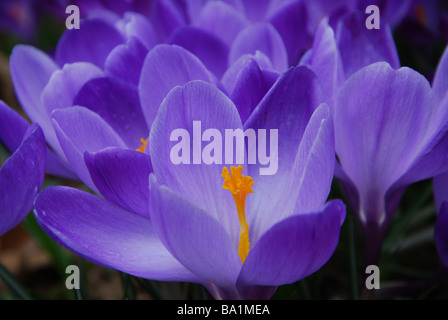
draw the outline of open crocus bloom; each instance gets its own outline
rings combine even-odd
[[[38,196],[35,205],[35,215],[42,228],[60,243],[89,260],[139,276],[156,280],[197,282],[203,284],[215,298],[230,299],[251,299],[270,298],[277,286],[295,282],[318,270],[331,256],[338,242],[341,225],[345,217],[345,206],[341,201],[335,200],[325,204],[331,185],[334,169],[334,145],[333,126],[328,107],[321,103],[322,96],[314,74],[305,67],[297,67],[283,74],[259,104],[244,126],[232,101],[216,87],[203,81],[193,81],[173,89],[164,100],[154,121],[145,151],[150,154],[116,148],[108,148],[95,153],[86,153],[85,157],[92,179],[106,200],[81,191],[65,187],[49,187]],[[260,171],[266,165],[261,163],[226,164],[210,153],[215,161],[205,163],[205,151],[195,152],[197,135],[195,122],[200,121],[203,130],[211,129],[215,139],[229,129],[278,130],[278,153],[274,154],[274,148],[270,144],[271,157],[278,156],[278,167],[274,174],[261,176]],[[192,137],[193,160],[202,155],[200,164],[173,164],[171,154],[176,142],[172,138],[172,131],[181,128]],[[204,150],[219,141],[202,137],[202,142],[209,141]],[[149,188],[149,200],[145,188]]]
[[[19,137],[16,145],[14,146],[15,152],[6,161],[0,169],[0,236],[16,226],[24,219],[31,209],[35,198],[42,186],[44,179],[44,175],[46,151],[46,146],[44,137],[42,131],[38,125],[34,124],[29,126],[25,131],[25,135],[22,142]],[[0,101],[0,108],[8,108],[4,103]],[[0,121],[0,125],[4,125],[3,121]],[[12,118],[16,115],[11,113]]]

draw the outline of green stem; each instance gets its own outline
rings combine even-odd
[[[0,276],[16,295],[23,300],[32,300],[32,299],[28,294],[26,291],[14,276],[0,263]]]

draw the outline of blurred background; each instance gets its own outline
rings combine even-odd
[[[23,223],[0,238],[0,299],[18,299],[22,298],[45,299],[209,299],[207,292],[198,285],[186,283],[164,283],[137,278],[117,271],[98,266],[75,255],[58,245],[39,228],[31,212]],[[431,181],[427,180],[410,186],[407,190],[389,228],[384,244],[380,264],[381,290],[375,290],[375,299],[448,299],[448,271],[441,264],[433,240],[434,223],[437,215],[434,204]],[[0,6],[0,99],[24,115],[15,97],[9,74],[9,56],[13,47],[19,43],[29,43],[51,54],[65,28],[65,9],[69,1],[2,0]],[[352,213],[348,212],[346,220],[342,228],[340,243],[330,261],[316,273],[297,283],[280,287],[272,299],[355,299],[366,298],[363,292],[364,284],[363,255],[360,231]],[[437,64],[448,41],[448,0],[434,1],[416,1],[409,13],[394,29],[394,36],[402,66],[408,66],[420,72],[431,82]],[[81,272],[81,290],[68,290],[65,286],[67,265],[78,265]],[[86,188],[48,175],[43,188],[53,185],[69,185],[73,187]],[[334,181],[330,198],[345,198],[338,183]],[[9,151],[0,143],[0,166],[10,155]]]

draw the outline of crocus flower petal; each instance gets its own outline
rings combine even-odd
[[[229,93],[233,91],[240,75],[241,71],[249,62],[249,60],[254,60],[258,65],[261,70],[266,70],[274,72],[274,69],[271,62],[267,56],[262,52],[257,50],[254,54],[245,54],[240,57],[227,69],[222,78],[221,82],[225,90]]]
[[[29,125],[27,121],[20,115],[15,111],[0,100],[0,140],[12,153],[18,148],[22,141],[25,133]]]
[[[32,124],[29,128],[23,141],[12,155],[6,161],[0,169],[0,236],[19,224],[24,219],[31,209],[35,198],[42,186],[44,180],[46,148],[45,139],[42,131],[38,125]]]
[[[288,63],[288,58],[285,46],[281,37],[275,28],[270,23],[257,23],[247,27],[238,34],[230,49],[229,56],[229,65],[233,64],[238,58],[244,54],[254,54],[258,50],[266,54],[270,59],[276,71],[281,72],[287,71]]]
[[[309,44],[309,35],[307,31],[307,26],[308,22],[306,9],[304,4],[299,1],[290,1],[281,6],[269,19],[269,21],[279,33],[282,38],[284,44],[288,55],[288,62],[290,66],[296,65],[302,52]]]
[[[244,3],[246,15],[250,21],[255,22],[263,20],[265,18],[271,1],[269,0],[247,0],[242,3]]]
[[[422,146],[431,114],[432,95],[430,85],[423,76],[409,68],[393,69],[385,62],[379,62],[364,68],[352,76],[341,89],[334,114],[336,150],[342,167],[347,175],[358,189],[359,195],[364,202],[364,206],[374,206],[370,201],[377,203],[381,202],[388,188],[405,173],[414,160]],[[382,220],[382,216],[368,218],[377,221]],[[374,195],[378,198],[369,200],[364,197],[370,198]],[[369,91],[364,90],[369,85]],[[385,209],[378,208],[379,212]]]
[[[41,92],[48,82],[51,76],[58,68],[54,61],[47,55],[38,49],[27,45],[17,45],[13,50],[10,57],[10,66],[11,76],[17,97],[22,107],[32,121],[39,123],[45,132],[45,127],[51,127],[51,121],[50,117],[40,100]]]
[[[27,121],[15,111],[7,106],[4,102],[0,100],[0,140],[11,152],[15,152],[21,143],[24,136],[29,126]],[[46,164],[46,173],[57,176],[76,180],[77,178],[70,168],[68,164],[51,150],[47,148],[45,166]]]
[[[140,102],[137,89],[136,87],[115,78],[107,77],[97,77],[87,82],[81,89],[74,100],[74,105],[84,106],[95,112],[113,128],[128,146],[131,149],[136,149],[141,145],[140,138],[147,139],[149,130],[147,126],[140,106]]]
[[[142,67],[147,51],[143,44],[138,40],[132,37],[125,43],[116,46],[110,53],[106,59],[105,64],[104,71],[106,75],[115,77],[133,85],[138,86]]]
[[[294,212],[311,212],[319,209],[326,200],[329,195],[334,174],[335,162],[334,129],[330,111],[327,105],[321,104],[313,114],[304,133],[295,162],[297,169],[293,172],[299,177],[295,182],[298,181],[298,196],[296,206]],[[290,188],[294,188],[293,184]]]
[[[140,14],[135,12],[126,12],[124,15],[125,25],[126,39],[134,38],[139,40],[145,47],[148,51],[158,43],[158,42],[156,33],[150,21]]]
[[[81,62],[70,64],[65,64],[63,68],[54,72],[51,76],[47,84],[43,89],[41,93],[41,102],[46,111],[48,118],[54,109],[68,107],[73,105],[73,100],[82,85],[90,79],[102,74],[102,70],[90,63]],[[66,161],[65,156],[61,148],[53,127],[48,125],[43,127],[44,132],[48,143],[59,157]]]
[[[150,177],[150,214],[153,225],[162,242],[174,256],[179,261],[189,270],[196,275],[221,287],[231,287],[235,285],[236,279],[241,268],[241,262],[237,250],[226,231],[217,220],[206,212],[167,188],[159,185],[154,181],[154,177]]]
[[[105,200],[92,194],[68,187],[58,186],[46,188],[36,199],[34,212],[37,220],[41,227],[60,244],[81,256],[97,264],[116,269],[140,277],[165,281],[188,281],[197,282],[199,279],[186,270],[165,248],[157,237],[149,219],[137,215],[120,208]]]
[[[243,124],[248,119],[252,112],[268,91],[277,79],[277,75],[270,72],[263,72],[258,65],[253,59],[249,59],[246,64],[241,70],[238,76],[236,84],[230,94],[230,97],[237,107]]]
[[[434,77],[433,82],[434,104],[435,110],[433,114],[433,119],[430,128],[434,132],[439,131],[448,121],[448,59],[448,46],[444,52],[438,64],[436,72]]]
[[[301,66],[290,69],[280,77],[253,112],[249,119],[245,122],[244,128],[257,130],[266,129],[266,146],[270,146],[270,130],[278,130],[278,153],[270,155],[271,160],[277,158],[279,163],[270,163],[268,168],[266,163],[248,164],[248,173],[254,180],[254,194],[248,197],[249,212],[247,214],[250,225],[252,224],[250,237],[256,241],[275,219],[273,212],[280,212],[279,206],[285,209],[285,215],[292,211],[298,198],[285,197],[283,193],[287,191],[286,187],[291,178],[291,171],[294,165],[300,142],[313,112],[322,102],[322,93],[316,77],[312,71],[306,67]],[[261,170],[267,171],[271,174],[260,175]]]
[[[213,1],[206,4],[201,11],[196,25],[201,28],[213,34],[223,41],[228,46],[230,46],[240,31],[244,29],[249,23],[241,12],[235,8],[223,2],[215,2]]]
[[[308,65],[316,74],[322,87],[326,103],[333,109],[334,99],[338,90],[343,83],[344,79],[344,72],[341,59],[334,34],[333,30],[328,23],[328,19],[323,19],[316,31],[313,44],[308,61],[305,65]]]
[[[400,68],[400,62],[390,28],[387,24],[382,25],[380,29],[374,29],[370,30],[364,27],[366,17],[363,13],[356,11],[340,20],[336,29],[336,36],[344,68],[346,78],[350,77],[353,73],[365,66],[380,61],[386,61],[395,69]]]
[[[112,49],[123,42],[124,40],[119,31],[112,25],[100,19],[89,19],[82,20],[79,29],[74,29],[66,30],[60,39],[56,48],[55,57],[56,62],[62,67],[65,64],[80,61],[92,63],[103,69],[105,60]]]
[[[41,94],[41,100],[49,115],[54,109],[68,107],[73,105],[73,101],[80,88],[89,80],[95,77],[102,75],[102,70],[90,63],[78,62],[77,63],[65,64],[62,69],[54,72],[43,90]]]
[[[207,70],[200,60],[189,52],[181,47],[174,45],[158,45],[149,52],[145,60],[142,71],[139,87],[139,94],[141,103],[146,120],[149,127],[151,126],[162,102],[171,89],[178,85],[183,85],[192,80],[201,80],[213,82]]]
[[[434,97],[435,103],[438,107],[441,103],[448,94],[448,46],[447,46],[438,64],[436,72],[434,78],[433,83]]]
[[[167,43],[179,45],[195,55],[197,57],[203,62],[205,66],[219,78],[223,75],[227,68],[227,62],[229,47],[218,38],[212,34],[199,28],[191,26],[184,26],[175,30],[169,39]]]
[[[202,81],[191,81],[184,86],[173,89],[164,101],[151,129],[148,145],[154,171],[159,183],[166,186],[185,197],[193,203],[206,211],[217,220],[221,222],[229,232],[236,243],[239,227],[234,200],[229,191],[222,189],[223,180],[221,176],[225,160],[224,143],[225,129],[241,129],[242,125],[236,108],[230,99],[214,86]],[[207,154],[203,155],[201,145],[202,132],[210,128],[220,136],[209,137],[210,141],[218,144],[215,149],[216,158],[212,159]],[[185,148],[191,149],[191,153],[183,148],[182,153],[188,152],[186,163],[173,163],[174,146],[181,143],[186,144]],[[179,130],[186,136],[176,136]],[[211,164],[206,164],[202,161],[207,161]],[[195,126],[194,121],[198,121]],[[177,152],[174,156],[178,156]]]
[[[244,296],[246,291],[249,291],[251,286],[277,286],[295,282],[313,273],[323,266],[330,258],[338,244],[341,226],[345,218],[345,205],[340,200],[335,200],[328,203],[321,212],[294,215],[278,223],[268,230],[250,251],[239,276],[237,286]]]
[[[96,192],[96,189],[84,161],[84,152],[95,152],[107,147],[117,147],[126,148],[125,144],[115,131],[97,114],[90,110],[84,107],[75,106],[70,108],[57,109],[52,113],[55,130],[62,148],[71,166],[81,180]]]
[[[421,149],[419,153],[415,158],[411,166],[406,172],[391,188],[392,190],[403,187],[415,182],[436,176],[448,170],[448,163],[446,160],[448,152],[448,124],[445,124],[445,126],[437,131],[435,136],[423,147]],[[432,124],[428,128],[428,132],[433,130]]]
[[[375,0],[369,1],[369,5],[375,5],[379,7],[381,14],[381,21],[385,21],[387,23],[393,28],[400,22],[404,19],[409,12],[414,6],[416,2],[412,0],[393,1]],[[358,6],[361,10],[365,10],[366,5],[363,1],[359,1]],[[431,3],[430,1],[426,3]]]
[[[151,5],[150,15],[150,19],[158,36],[158,42],[164,42],[169,36],[176,28],[184,26],[186,23],[186,17],[182,13],[176,2],[172,1],[154,0]]]
[[[440,207],[435,227],[434,234],[434,238],[438,253],[441,259],[446,266],[448,266],[448,208],[448,203],[444,202]]]
[[[131,151],[118,148],[107,148],[103,150],[95,153],[85,153],[85,161],[93,181],[99,192],[107,199],[129,211],[134,212],[145,217],[149,217],[148,201],[149,195],[149,175],[152,171],[151,161],[149,156],[140,152]]]

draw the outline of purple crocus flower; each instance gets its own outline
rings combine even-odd
[[[438,216],[434,233],[435,241],[440,257],[446,266],[448,266],[448,239],[447,234],[448,224],[447,189],[448,177],[448,173],[444,172],[434,178],[433,185],[436,208],[438,211]],[[433,87],[435,100],[439,107],[437,115],[440,123],[446,123],[447,119],[446,109],[448,101],[448,80],[447,76],[448,66],[448,47],[444,53],[440,61],[435,75]]]
[[[147,133],[147,127],[144,121],[138,97],[138,81],[143,61],[147,52],[156,43],[151,41],[151,27],[146,24],[146,20],[136,14],[130,13],[121,20],[122,32],[112,24],[99,18],[85,20],[81,30],[68,30],[58,44],[54,59],[40,50],[28,45],[18,45],[13,50],[10,60],[11,77],[18,100],[31,121],[40,125],[51,149],[48,153],[47,172],[54,175],[76,179],[76,175],[61,147],[59,140],[53,125],[52,112],[61,109],[82,103],[82,106],[87,108],[92,105],[91,110],[111,123],[117,123],[116,119],[121,118],[121,127],[132,126],[132,130],[127,130],[128,136],[123,135],[124,142],[128,142],[127,138],[135,132],[141,132],[130,147],[138,148],[140,138]],[[17,123],[11,122],[2,127],[0,131],[11,131]],[[109,97],[97,104],[96,100],[101,96]],[[138,36],[145,37],[146,42],[140,41]],[[120,108],[110,108],[112,102]],[[22,124],[25,120],[15,119]]]
[[[14,146],[11,146],[15,151],[6,161],[0,169],[0,236],[16,226],[23,220],[30,211],[33,205],[34,200],[41,188],[44,180],[44,176],[46,149],[45,140],[42,131],[38,125],[34,124],[23,128],[26,134],[16,136],[9,141],[15,140]],[[0,109],[5,109],[9,116],[0,119],[0,126],[6,125],[6,122],[18,116],[0,100]],[[15,135],[20,129],[9,134]],[[3,135],[0,136],[3,140]]]
[[[244,125],[233,102],[215,86],[202,80],[194,80],[171,90],[162,103],[153,123],[145,153],[117,148],[107,148],[97,152],[86,152],[84,156],[92,180],[105,199],[82,191],[66,187],[49,187],[40,194],[35,203],[35,215],[41,227],[59,243],[91,261],[141,277],[165,281],[188,281],[203,284],[216,299],[251,299],[270,298],[278,286],[297,281],[318,270],[331,256],[338,242],[340,227],[345,217],[345,207],[341,201],[335,200],[325,204],[331,185],[334,168],[334,145],[333,128],[329,108],[323,103],[320,87],[313,73],[306,66],[291,69],[281,76],[258,105]],[[203,129],[214,129],[224,133],[226,129],[278,129],[278,169],[275,175],[260,175],[261,164],[246,164],[228,169],[222,162],[207,164],[173,164],[170,155],[174,143],[170,139],[172,131],[181,127],[193,135],[193,121],[200,121]]]
[[[446,76],[447,56],[446,51],[437,71],[432,88],[428,81],[419,73],[409,68],[392,69],[386,62],[378,62],[367,66],[352,75],[345,83],[339,93],[335,104],[334,115],[336,150],[339,160],[335,173],[346,189],[349,201],[363,228],[366,237],[367,263],[375,265],[378,261],[382,238],[403,193],[407,186],[414,182],[432,177],[443,172],[447,167],[446,158],[448,153],[447,116],[447,85]]]

